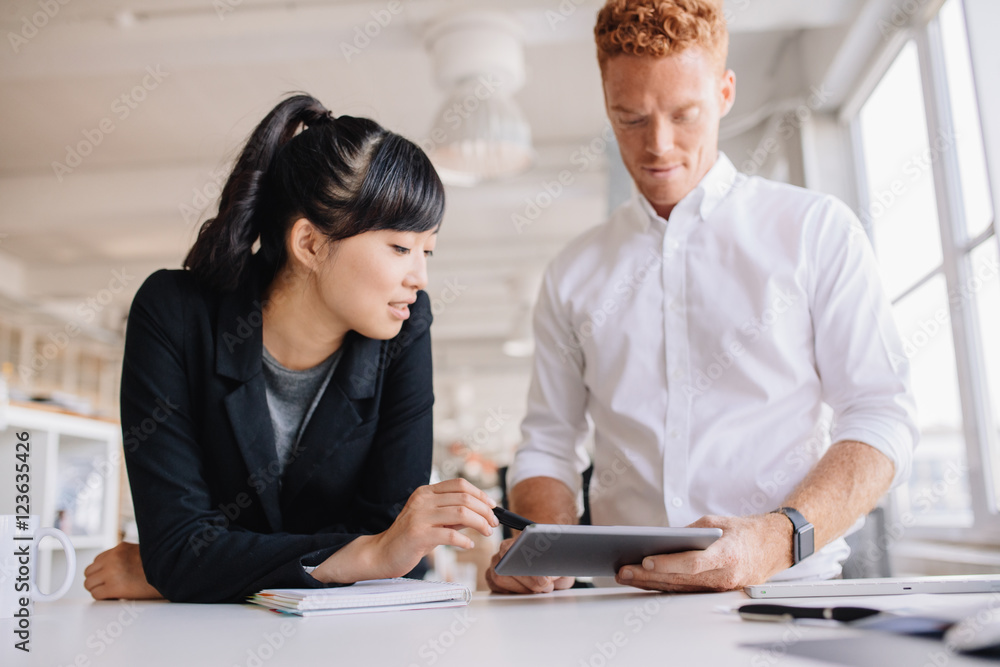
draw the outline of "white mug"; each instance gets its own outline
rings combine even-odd
[[[20,518],[16,515],[0,515],[0,618],[24,617],[30,614],[33,602],[55,600],[66,594],[72,584],[76,569],[76,554],[68,536],[60,530],[48,527],[40,528],[38,514]],[[60,542],[66,554],[67,575],[59,589],[47,594],[40,592],[35,582],[38,566],[38,545],[41,539],[48,536],[53,537]]]

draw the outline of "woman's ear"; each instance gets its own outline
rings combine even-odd
[[[327,238],[308,219],[300,218],[293,223],[288,236],[288,249],[289,259],[309,271],[318,271]]]

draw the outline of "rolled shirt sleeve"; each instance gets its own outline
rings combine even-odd
[[[835,411],[831,442],[858,441],[875,447],[895,464],[893,487],[905,482],[911,473],[913,453],[919,437],[916,419],[916,407],[910,384],[910,362],[905,353],[889,301],[884,292],[871,245],[859,221],[848,207],[834,198],[828,198],[822,202],[814,232],[817,236],[810,244],[815,253],[811,309],[815,332],[815,350],[817,369],[822,382],[824,399]]]
[[[535,309],[533,324],[535,346],[533,374],[528,396],[526,416],[521,425],[523,441],[508,472],[508,489],[530,477],[549,477],[561,480],[575,495],[581,493],[581,474],[589,464],[583,444],[589,429],[586,413],[587,391],[583,378],[584,358],[570,325],[570,319],[564,314],[556,291],[555,266],[551,266],[545,275]]]

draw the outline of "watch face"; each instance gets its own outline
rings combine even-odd
[[[787,507],[782,507],[774,511],[783,514],[789,519],[793,526],[793,560],[795,564],[808,557],[814,553],[815,546],[814,541],[814,528],[802,514],[793,508]]]
[[[795,561],[796,563],[809,556],[814,553],[814,529],[812,525],[807,523],[803,528],[796,530],[795,539],[796,546]]]

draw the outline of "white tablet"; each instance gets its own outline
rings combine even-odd
[[[623,565],[639,564],[647,556],[705,549],[723,534],[720,528],[681,528],[531,524],[524,530],[495,568],[496,573],[505,576],[615,576]]]

